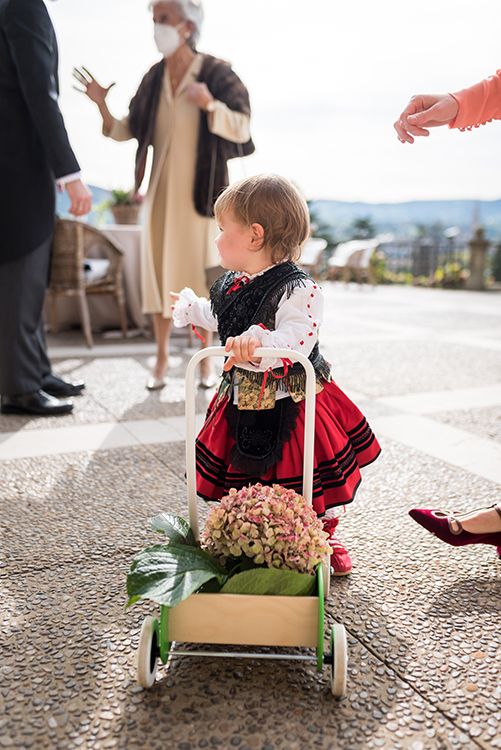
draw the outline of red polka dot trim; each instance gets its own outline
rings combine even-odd
[[[302,346],[304,345],[304,340],[303,340],[298,343]]]
[[[313,337],[313,332],[311,332],[307,335],[311,337],[312,335]]]

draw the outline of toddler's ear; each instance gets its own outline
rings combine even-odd
[[[251,226],[251,249],[254,251],[261,251],[264,245],[265,235],[265,231],[262,225],[258,223],[253,223]]]

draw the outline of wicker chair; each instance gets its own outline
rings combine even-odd
[[[93,227],[79,221],[67,220],[56,220],[48,295],[50,306],[50,322],[52,333],[57,330],[56,300],[58,296],[78,297],[85,340],[89,348],[93,346],[93,340],[87,299],[87,295],[113,295],[116,300],[119,312],[122,334],[126,338],[127,330],[127,323],[122,276],[123,268],[123,252],[99,231]],[[84,272],[84,259],[97,253],[110,261],[105,276],[95,281],[87,281]]]

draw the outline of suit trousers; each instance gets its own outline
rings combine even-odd
[[[11,396],[31,393],[40,389],[44,378],[51,372],[51,367],[47,354],[43,326],[42,313],[49,272],[52,237],[48,237],[38,248],[16,260],[0,264],[0,394]]]

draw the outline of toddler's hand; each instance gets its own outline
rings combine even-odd
[[[242,336],[230,337],[226,340],[225,347],[225,351],[229,353],[231,350],[231,355],[224,364],[223,371],[229,371],[236,363],[251,362],[258,363],[261,358],[254,358],[253,355],[256,348],[260,346],[260,342],[257,338],[243,334]]]
[[[178,293],[170,292],[170,296],[172,300],[171,309],[173,311],[176,303],[179,299],[180,298],[180,294]]]

